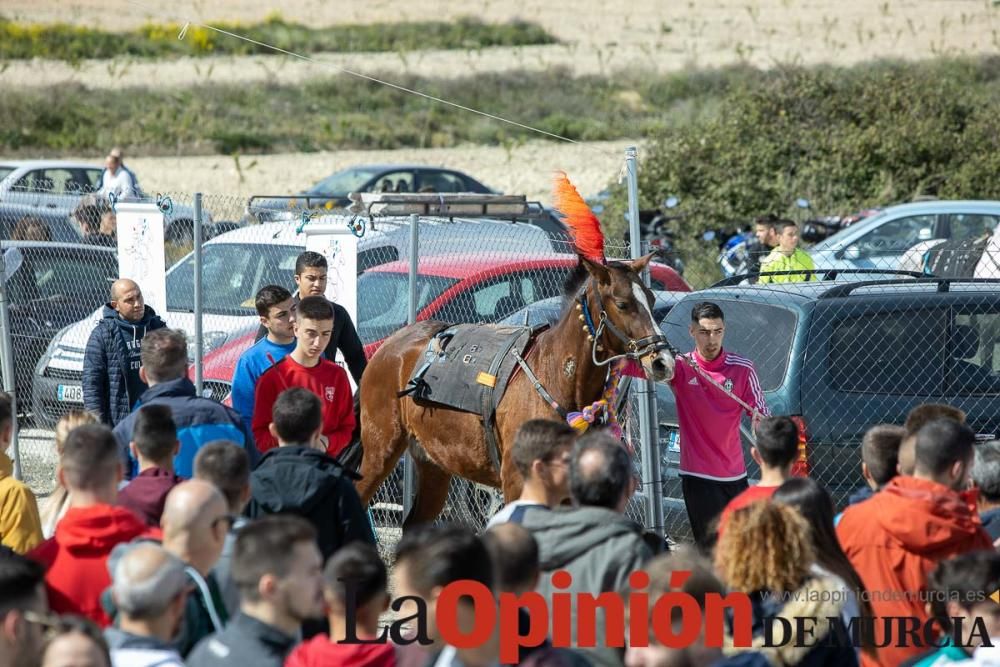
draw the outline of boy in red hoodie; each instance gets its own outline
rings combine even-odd
[[[293,351],[262,374],[256,385],[252,428],[258,451],[262,454],[278,445],[269,429],[273,406],[279,394],[286,389],[300,387],[307,389],[319,397],[323,407],[322,438],[328,454],[335,458],[349,445],[355,424],[351,386],[345,370],[322,356],[334,329],[332,305],[325,298],[312,296],[302,299],[298,306],[294,327],[296,346]]]
[[[47,568],[45,580],[51,609],[54,613],[82,615],[104,628],[112,621],[100,605],[100,594],[112,584],[106,561],[115,545],[132,540],[148,531],[147,526],[129,510],[115,505],[118,485],[123,476],[122,464],[119,458],[117,444],[111,430],[105,425],[89,424],[75,428],[67,437],[57,471],[57,479],[70,493],[70,507],[61,521],[57,524],[54,536],[34,549],[29,555]]]
[[[379,617],[388,608],[387,571],[375,547],[366,543],[355,541],[339,549],[328,561],[324,571],[324,595],[328,609],[330,636],[319,635],[298,646],[287,658],[284,667],[323,667],[327,665],[338,665],[344,667],[394,667],[396,662],[394,645],[390,643],[341,643],[344,639],[372,640],[379,636]],[[347,628],[348,607],[353,605],[355,622],[353,628]]]
[[[129,445],[132,455],[139,463],[139,474],[119,491],[117,504],[131,510],[148,525],[154,527],[159,526],[166,498],[172,488],[185,481],[174,473],[174,459],[180,448],[176,427],[170,407],[159,403],[139,408],[133,425],[132,440]]]

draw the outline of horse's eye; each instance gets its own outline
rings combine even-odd
[[[624,301],[616,301],[615,305],[618,309],[623,310],[628,309],[629,305],[630,305],[628,302]]]

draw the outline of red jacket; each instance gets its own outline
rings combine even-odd
[[[59,614],[74,614],[83,616],[103,627],[110,625],[111,620],[102,608],[100,602],[101,593],[112,584],[107,565],[108,557],[114,547],[148,533],[148,527],[130,511],[124,508],[102,504],[84,508],[70,508],[57,525],[54,536],[31,551],[28,555],[46,567],[45,581],[51,610]]]
[[[984,530],[970,494],[961,494],[935,482],[899,475],[882,490],[864,502],[848,507],[837,527],[837,534],[843,549],[865,585],[875,617],[915,617],[924,622],[928,619],[925,603],[926,579],[929,572],[941,561],[969,551],[993,549],[992,541]],[[894,624],[890,645],[878,650],[878,661],[862,653],[862,665],[894,667],[926,651],[931,647],[899,647],[898,624]],[[883,625],[876,621],[876,643],[884,643]]]
[[[390,643],[382,644],[351,644],[333,643],[326,635],[319,635],[299,645],[286,659],[283,667],[325,667],[331,665],[342,667],[395,667],[396,662],[394,645]]]
[[[337,364],[321,357],[317,366],[305,367],[298,363],[289,354],[262,374],[256,385],[252,429],[258,451],[262,454],[279,445],[269,431],[274,403],[281,392],[291,387],[301,387],[309,390],[320,398],[323,409],[323,421],[322,432],[329,440],[327,453],[335,458],[350,443],[355,424],[351,387],[346,371]]]

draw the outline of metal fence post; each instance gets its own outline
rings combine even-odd
[[[647,528],[653,530],[662,536],[664,531],[662,484],[659,462],[657,414],[655,385],[651,378],[633,383],[638,393],[637,400],[639,421],[642,473],[645,490],[648,501],[645,508]],[[626,163],[628,191],[630,248],[632,260],[642,256],[642,242],[639,223],[637,156],[637,147],[629,147],[626,151]],[[648,267],[642,274],[642,279],[645,285],[650,286]]]
[[[198,192],[194,196],[193,246],[194,272],[194,339],[195,349],[194,353],[195,383],[197,395],[201,396],[203,389],[203,337],[202,268],[202,218],[202,193]]]
[[[3,390],[11,396],[12,404],[12,410],[11,441],[10,448],[13,461],[13,472],[15,479],[22,480],[22,472],[19,448],[17,415],[19,402],[16,390],[16,379],[13,354],[6,284],[6,267],[2,252],[0,252],[0,374],[2,372]]]
[[[409,285],[408,308],[408,324],[413,325],[416,321],[418,306],[418,297],[417,282],[419,255],[419,216],[413,213],[410,217],[408,287]],[[412,506],[412,501],[414,493],[414,473],[413,464],[409,452],[405,452],[403,458],[403,518],[408,515]]]

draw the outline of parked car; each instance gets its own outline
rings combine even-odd
[[[49,226],[52,241],[74,242],[80,240],[81,233],[71,214],[81,202],[82,198],[99,190],[104,167],[92,164],[53,160],[0,161],[0,237],[9,239],[16,223],[26,216],[41,217]],[[177,243],[190,242],[193,236],[194,211],[191,207],[177,204],[166,219],[165,239]],[[211,214],[205,210],[204,217],[207,235],[211,232]]]
[[[266,284],[290,285],[296,259],[304,249],[305,237],[296,233],[295,226],[275,224],[242,228],[221,235],[206,242],[203,249],[203,312],[204,349],[206,353],[224,345],[258,323],[254,300],[257,291]],[[50,343],[34,371],[33,403],[36,420],[49,426],[69,409],[82,406],[82,376],[84,351],[91,332],[101,317],[103,305],[99,305],[89,316],[63,329]],[[194,257],[190,254],[180,260],[167,271],[166,280],[167,310],[161,316],[170,327],[184,330],[191,336],[194,332]]]
[[[881,423],[902,424],[908,412],[917,405],[930,402],[951,404],[966,410],[970,425],[982,440],[1000,437],[1000,354],[995,354],[1000,338],[1000,281],[971,282],[955,279],[891,279],[712,288],[684,296],[660,325],[670,342],[684,353],[694,348],[688,329],[693,302],[707,300],[719,303],[726,316],[725,350],[753,359],[771,413],[792,416],[801,426],[807,471],[831,492],[839,508],[844,506],[851,491],[861,486],[859,443],[868,427]],[[676,404],[668,386],[658,386],[661,460],[667,512],[674,513],[674,526],[686,522],[678,475],[679,453],[684,444],[677,432]],[[745,447],[753,441],[745,418],[742,430]],[[750,478],[759,473],[747,455]]]
[[[905,252],[917,244],[935,239],[961,240],[975,238],[994,231],[1000,223],[1000,201],[952,201],[943,200],[911,203],[889,207],[857,222],[808,249],[817,268],[866,268],[897,269]]]
[[[553,325],[560,320],[565,304],[565,297],[559,296],[544,299],[528,305],[500,321],[499,324],[511,326],[535,326],[543,324]],[[671,309],[688,291],[678,292],[659,290],[653,290],[655,299],[653,309],[653,317],[656,322],[661,322]]]
[[[112,248],[79,244],[25,241],[1,241],[0,246],[3,256],[14,359],[15,387],[21,399],[19,407],[24,414],[30,410],[33,373],[36,364],[51,340],[65,326],[82,318],[107,299],[110,285],[118,276],[117,256]]]
[[[349,194],[353,192],[382,192],[415,193],[426,190],[437,193],[462,193],[495,194],[495,192],[477,180],[459,171],[423,165],[405,164],[375,164],[354,166],[334,173],[292,198],[268,199],[257,200],[253,207],[262,209],[310,208],[345,208],[350,205]]]
[[[421,258],[417,280],[418,320],[435,319],[447,322],[497,322],[533,302],[561,295],[566,278],[577,263],[576,256],[560,255],[526,256],[520,253],[493,253],[481,256],[447,254]],[[409,296],[408,262],[393,262],[374,267],[358,278],[358,292],[367,295],[358,305],[358,331],[369,357],[377,350],[383,340],[407,323]],[[651,283],[655,289],[689,291],[690,287],[673,269],[653,262],[650,266]]]

